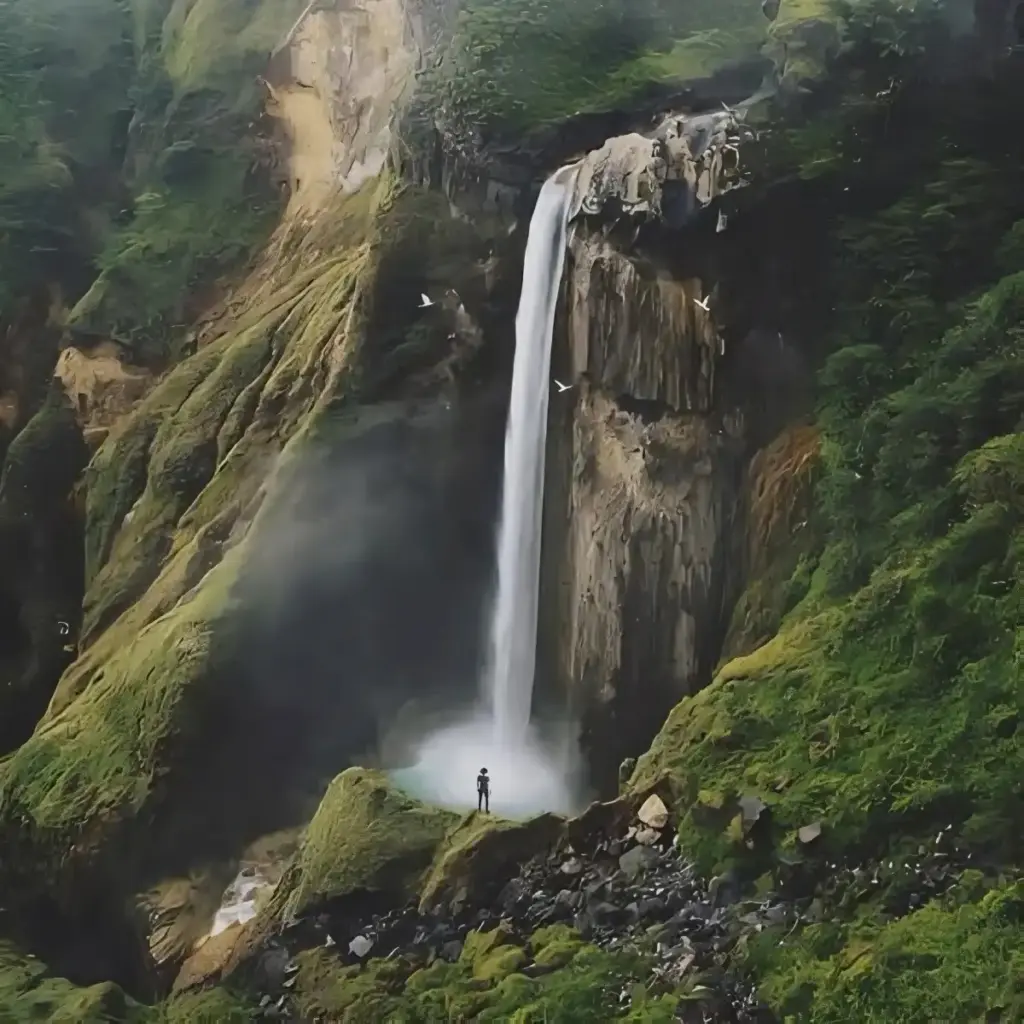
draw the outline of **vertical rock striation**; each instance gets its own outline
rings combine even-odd
[[[670,708],[708,679],[717,657],[732,595],[731,532],[744,451],[742,416],[719,401],[717,378],[724,347],[707,284],[694,276],[680,281],[669,268],[616,247],[607,228],[612,217],[671,228],[684,226],[710,200],[738,183],[739,119],[729,111],[691,119],[670,117],[650,139],[636,134],[613,140],[583,160],[564,289],[561,336],[564,348],[555,354],[555,372],[569,374],[577,386],[553,412],[548,495],[544,657],[584,717],[584,743],[598,787],[613,789],[618,761],[645,748]]]

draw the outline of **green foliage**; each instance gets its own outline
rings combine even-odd
[[[142,360],[164,361],[173,337],[215,293],[221,276],[242,263],[271,229],[279,206],[265,170],[267,148],[259,120],[263,97],[257,76],[301,9],[299,1],[254,5],[238,0],[207,3],[83,0],[69,6],[52,0],[15,0],[0,6],[0,281],[0,316],[44,285],[58,284],[81,299],[70,317],[72,326],[126,342]]]
[[[40,961],[23,955],[6,942],[0,942],[0,1019],[7,1024],[28,1024],[33,1021],[49,1024],[143,1024],[145,1009],[130,999],[115,985],[107,983],[80,990],[64,979],[52,976]]]
[[[181,333],[198,311],[196,305],[215,296],[221,275],[241,265],[271,230],[279,211],[279,197],[270,190],[265,164],[268,150],[260,114],[265,96],[258,83],[272,48],[280,42],[301,8],[297,3],[248,5],[240,1],[189,4],[176,0],[162,23],[150,14],[139,34],[138,70],[134,83],[133,145],[122,173],[133,194],[130,210],[114,223],[96,257],[97,278],[70,315],[74,326],[115,337],[131,346],[142,359],[166,359],[176,331]]]
[[[425,82],[429,101],[452,127],[473,133],[495,127],[518,132],[586,110],[608,108],[628,101],[644,88],[660,82],[680,82],[708,74],[753,53],[763,36],[764,19],[756,0],[707,0],[685,5],[656,0],[594,4],[589,0],[463,0],[459,7],[454,36]]]
[[[556,940],[540,932],[524,946],[511,944],[503,933],[471,933],[462,956],[454,964],[439,960],[422,968],[402,960],[370,961],[365,967],[340,967],[330,953],[319,949],[301,955],[296,994],[301,1009],[310,1016],[323,1016],[348,1024],[375,1024],[383,1020],[413,1024],[447,1024],[453,1020],[506,1021],[518,1024],[576,1024],[592,1020],[624,1020],[654,1024],[674,1020],[675,993],[649,994],[641,983],[651,968],[642,954],[602,951],[583,943],[576,934],[565,928],[565,935]],[[561,964],[540,977],[528,977],[516,969],[553,944],[575,952]],[[633,999],[624,1004],[617,1001],[620,990],[633,987]]]
[[[877,394],[861,418],[842,421],[833,404],[823,409],[832,447],[817,494],[827,542],[805,599],[789,614],[779,635],[759,650],[726,666],[711,687],[678,707],[637,772],[640,787],[667,768],[677,778],[734,795],[754,791],[766,798],[783,829],[825,819],[831,848],[848,853],[851,844],[883,851],[900,835],[926,834],[940,816],[955,818],[973,842],[1009,850],[1020,810],[1015,765],[1024,752],[1015,722],[1021,698],[1022,515],[1019,505],[1003,501],[1020,474],[1018,434],[1024,402],[1024,367],[1019,333],[1024,319],[1024,273],[1000,281],[932,346],[930,362],[910,381]],[[692,827],[696,812],[680,834],[711,860],[724,856],[729,841]],[[826,373],[826,404],[837,384],[833,365]]]
[[[69,317],[73,325],[115,338],[130,346],[141,360],[166,358],[171,332],[186,330],[197,292],[215,282],[219,273],[244,261],[271,229],[277,212],[255,180],[244,152],[200,155],[208,164],[193,187],[158,184],[135,199],[133,218],[126,227],[115,232],[96,260],[100,275]]]
[[[767,932],[753,940],[746,950],[746,967],[766,979],[761,992],[786,1018],[817,1024],[845,1024],[851,1020],[871,1024],[928,1024],[933,1021],[1019,1020],[1024,1012],[1024,928],[1024,885],[1002,883],[979,896],[965,880],[944,897],[903,918],[890,921],[877,912],[866,913],[853,923],[834,921],[813,925],[781,944],[776,932]]]
[[[103,0],[83,0],[71,5],[50,0],[11,0],[0,6],[0,319],[12,314],[14,305],[31,293],[46,276],[62,265],[79,266],[88,259],[91,242],[87,225],[82,221],[76,193],[80,181],[90,177],[92,190],[102,196],[105,185],[102,175],[122,130],[131,62],[124,5]]]
[[[852,204],[858,213],[832,225],[834,322],[818,381],[822,457],[804,546],[795,565],[787,548],[785,612],[777,635],[758,649],[725,665],[710,687],[677,707],[632,781],[641,788],[665,773],[674,779],[687,810],[680,838],[709,867],[745,852],[726,833],[732,799],[756,792],[770,805],[781,841],[812,820],[826,823],[822,846],[831,855],[883,854],[953,821],[966,842],[1011,859],[1022,800],[1014,766],[1024,753],[1018,724],[1024,678],[1020,633],[1024,544],[1021,493],[1024,414],[1024,263],[1014,263],[1023,201],[1018,148],[978,144],[978,126],[1003,117],[999,93],[953,99],[942,125],[918,134],[912,89],[895,106],[857,105],[858,86],[836,100],[844,144],[825,131],[818,142],[823,177],[836,177],[836,193],[863,191]],[[803,168],[818,166],[813,147],[789,154]],[[878,134],[880,112],[894,123],[886,142]],[[701,793],[717,793],[723,810],[708,806]]]
[[[148,1024],[248,1024],[253,1018],[253,1008],[224,989],[178,995],[153,1007],[145,1006],[128,997],[119,987],[108,982],[81,989],[50,973],[37,958],[26,956],[6,942],[0,942],[0,1020],[7,1024]]]

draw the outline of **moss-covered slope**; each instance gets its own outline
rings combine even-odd
[[[1022,440],[1024,436],[1024,289],[1018,75],[1006,68],[998,79],[954,88],[923,77],[912,59],[886,53],[833,110],[794,134],[801,176],[842,198],[829,231],[831,328],[818,378],[818,408],[812,424],[788,431],[754,461],[752,583],[736,610],[725,662],[708,688],[677,706],[630,781],[637,791],[663,781],[685,809],[679,841],[706,869],[732,864],[753,874],[797,872],[812,890],[837,864],[878,866],[879,880],[853,873],[818,923],[801,928],[781,946],[766,938],[750,949],[750,965],[778,1010],[808,1021],[1017,1018],[1020,994],[1014,983],[1024,942],[1020,913],[1021,712],[1024,707]],[[907,907],[923,852],[940,850],[936,837],[984,869],[933,903],[919,893]],[[740,815],[740,797],[758,797],[768,808],[753,836]],[[899,71],[890,94],[869,92],[877,69]],[[808,849],[797,830],[820,823],[822,836]],[[1005,123],[1015,124],[1013,147],[1003,146]]]
[[[355,894],[359,896],[377,895],[384,905],[400,904],[416,896],[439,845],[458,819],[455,814],[423,805],[391,787],[384,775],[353,767],[333,781],[307,830],[300,853],[274,899],[270,911],[279,913],[282,920],[292,920],[308,912],[319,901],[340,899]]]
[[[304,1013],[352,1024],[373,1024],[385,1020],[420,1024],[456,1020],[574,1023],[593,1020],[625,1020],[650,1024],[674,1021],[678,996],[649,997],[642,982],[651,969],[642,954],[600,950],[581,941],[577,934],[564,926],[552,926],[535,932],[525,944],[497,928],[485,933],[471,933],[454,963],[441,960],[422,968],[403,959],[370,961],[365,967],[338,968],[336,960],[323,950],[312,950],[299,956],[295,1002]]]
[[[185,994],[155,1006],[144,1005],[132,999],[113,983],[104,983],[85,988],[75,986],[65,979],[53,974],[36,958],[27,956],[8,943],[0,941],[0,1019],[6,1024],[144,1024],[246,1024],[253,1019],[255,1007],[223,990]]]

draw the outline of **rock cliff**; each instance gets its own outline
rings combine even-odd
[[[42,78],[40,108],[1,30],[0,182],[0,1016],[34,992],[57,1018],[247,1020],[296,1012],[348,1020],[535,1012],[549,1018],[714,1019],[907,1020],[1017,1012],[1020,945],[1019,821],[1021,289],[1020,70],[1004,53],[1010,6],[978,4],[981,40],[957,41],[928,5],[723,2],[679,10],[566,0],[562,5],[192,0],[70,12],[67,39],[18,0],[0,12],[45,55],[70,54],[68,77]],[[489,822],[420,806],[372,769],[383,732],[410,700],[464,703],[476,687],[525,221],[539,181],[567,162],[579,166],[552,371],[573,387],[551,399],[546,487],[539,701],[573,707],[599,791],[624,795],[571,821]],[[209,936],[220,894],[268,833],[297,849],[247,923]],[[97,89],[87,125],[47,117],[87,82]],[[633,820],[652,791],[665,814]]]

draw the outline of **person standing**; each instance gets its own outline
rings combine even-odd
[[[478,805],[478,812],[482,809],[485,813],[489,813],[489,799],[490,785],[487,767],[481,769],[477,779]]]

